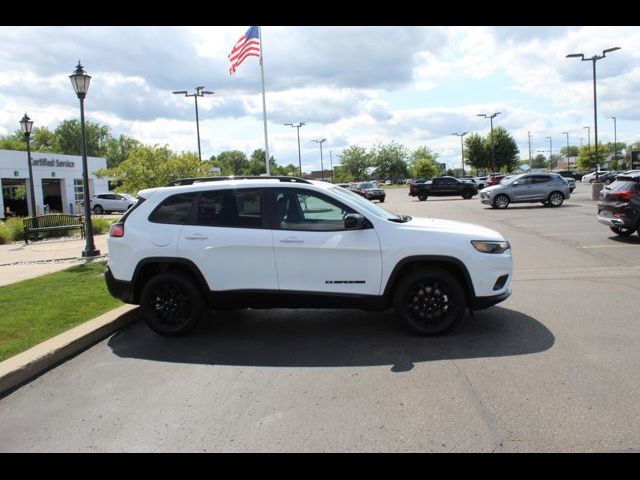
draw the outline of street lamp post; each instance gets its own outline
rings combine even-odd
[[[201,154],[200,138],[199,127],[199,121],[198,104],[197,97],[203,97],[206,95],[212,95],[216,92],[206,91],[204,90],[205,86],[197,86],[195,93],[189,95],[187,91],[173,91],[172,94],[184,94],[185,97],[194,97],[195,101],[196,120],[197,130],[198,152],[199,156],[199,160],[202,161]]]
[[[465,176],[464,157],[464,147],[463,138],[468,132],[459,133],[455,132],[456,133],[452,133],[452,135],[459,136],[461,141],[461,153],[462,174],[463,178]]]
[[[479,114],[476,116],[481,116],[485,118],[489,118],[490,120],[490,132],[491,140],[490,138],[491,148],[491,153],[492,169],[494,173],[495,171],[495,157],[494,153],[493,132],[493,118],[494,118],[502,112],[496,112],[490,115],[484,114]]]
[[[588,126],[586,126],[581,128],[586,129],[587,129],[588,133],[588,147],[590,153],[591,142],[590,144],[590,127]]]
[[[94,247],[93,228],[91,218],[90,197],[88,177],[87,154],[87,145],[85,128],[84,109],[84,101],[90,84],[91,76],[86,73],[79,61],[73,74],[69,76],[74,90],[80,100],[81,118],[82,152],[83,180],[83,189],[84,209],[86,236],[86,243],[85,248],[82,253],[82,257],[92,257],[100,255],[100,251]]]
[[[550,139],[549,140],[550,145],[549,150],[549,157],[550,161],[549,165],[551,168],[552,156],[552,137],[549,136],[544,138]]]
[[[21,128],[24,135],[27,146],[27,154],[29,176],[30,186],[30,200],[31,216],[35,217],[37,216],[35,198],[35,192],[33,178],[31,158],[30,149],[30,135],[32,131],[33,123],[34,123],[28,116],[25,111],[24,117],[20,121]]]
[[[321,161],[321,177],[324,182],[324,174],[323,161],[322,144],[327,140],[324,138],[322,139],[316,139],[312,140],[312,142],[319,143],[320,147]]]
[[[567,143],[567,148],[566,152],[567,162],[567,170],[570,170],[570,166],[569,151],[569,134],[568,132],[564,132],[562,133],[566,135]]]
[[[620,49],[620,47],[614,47],[603,50],[602,55],[595,55],[590,58],[585,58],[583,53],[568,54],[565,58],[572,58],[576,57],[581,59],[581,61],[592,61],[593,69],[593,92],[594,114],[594,131],[595,153],[596,164],[598,164],[598,138],[597,115],[597,107],[596,84],[596,62],[606,57],[606,54]],[[598,168],[596,168],[596,182],[599,182],[598,173]]]
[[[301,160],[300,140],[299,131],[300,127],[301,127],[307,124],[305,122],[301,122],[296,125],[297,124],[287,123],[283,125],[288,126],[295,127],[297,130],[298,149],[299,163],[299,173],[301,179],[303,175],[302,173]]]
[[[616,122],[617,118],[614,116],[609,118],[614,120],[614,160],[616,160],[616,169],[617,167],[617,127]]]

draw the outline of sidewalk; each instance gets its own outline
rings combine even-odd
[[[89,261],[81,256],[86,244],[86,240],[79,237],[67,237],[59,239],[55,239],[32,242],[27,245],[23,242],[0,245],[0,286],[9,284],[62,270],[78,263]],[[94,235],[94,242],[96,247],[100,252],[100,256],[92,257],[90,261],[106,259],[108,255],[107,234]]]

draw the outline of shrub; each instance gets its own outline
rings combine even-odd
[[[0,244],[4,244],[22,240],[24,233],[22,218],[18,217],[11,217],[4,221],[0,221]]]
[[[117,219],[110,219],[98,217],[92,217],[92,223],[94,234],[101,234],[106,233],[110,230],[111,226]]]

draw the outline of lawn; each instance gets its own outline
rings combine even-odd
[[[26,350],[39,343],[123,304],[108,293],[104,278],[105,263],[97,262],[75,266],[62,271],[32,279],[0,287],[0,362]]]

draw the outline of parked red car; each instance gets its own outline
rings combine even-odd
[[[494,185],[498,185],[500,182],[506,175],[502,174],[495,174],[497,175],[492,175],[488,177],[485,183],[485,187],[493,186]]]

